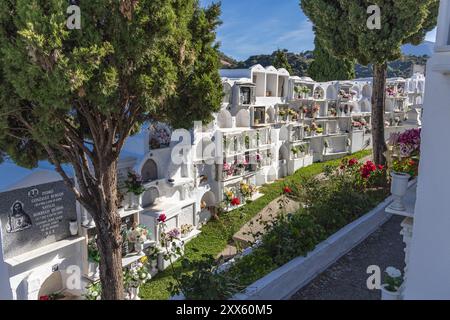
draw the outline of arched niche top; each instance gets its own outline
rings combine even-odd
[[[221,128],[232,128],[232,118],[231,113],[227,110],[221,110],[218,115],[217,118],[217,123],[220,129]]]
[[[336,87],[332,85],[331,85],[327,87],[326,98],[329,100],[337,100],[338,93]]]
[[[250,113],[248,110],[244,109],[243,109],[239,111],[236,116],[236,126],[239,127],[250,127]]]

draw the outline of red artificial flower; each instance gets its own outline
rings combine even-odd
[[[159,220],[157,221],[163,223],[167,220],[167,216],[163,213],[164,214],[160,214],[157,220]]]
[[[240,199],[238,198],[233,198],[231,201],[231,203],[233,206],[237,206],[241,204]]]
[[[378,165],[378,170],[384,170],[384,166],[382,165]]]
[[[44,301],[49,300],[50,300],[48,295],[42,295],[44,296],[40,296],[39,299],[40,300]]]
[[[284,186],[283,192],[287,194],[288,194],[292,193],[292,189],[288,186],[286,186],[285,188]]]
[[[361,168],[360,170],[362,178],[367,179],[369,178],[371,174],[377,170],[377,166],[371,161],[367,161]]]
[[[348,163],[349,166],[351,167],[359,163],[359,161],[355,158],[351,159],[350,159]]]

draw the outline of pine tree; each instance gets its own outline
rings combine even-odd
[[[278,49],[275,53],[275,56],[273,62],[273,66],[278,69],[280,68],[284,68],[285,69],[291,74],[292,74],[292,67],[289,62],[288,59],[287,54],[287,50],[282,50]]]
[[[397,59],[401,56],[401,46],[408,43],[417,44],[422,42],[427,32],[433,29],[437,22],[439,0],[425,0],[421,1],[401,0],[301,0],[301,6],[304,12],[312,21],[316,35],[327,50],[337,57],[357,60],[361,64],[366,65],[372,62],[374,70],[372,105],[372,116],[374,160],[377,164],[384,164],[386,160],[384,154],[386,147],[384,136],[385,91],[387,63]],[[370,5],[378,5],[381,10],[381,29],[368,28],[368,24],[370,16],[367,12]]]
[[[308,73],[310,77],[316,81],[323,82],[331,81],[336,80],[347,80],[355,78],[355,65],[354,61],[348,59],[338,58],[334,57],[320,42],[316,37],[315,41],[314,60],[310,65],[308,69]]]
[[[169,121],[174,127],[187,126],[195,120],[211,120],[211,111],[217,111],[221,103],[222,90],[218,72],[219,56],[215,40],[215,29],[219,22],[220,9],[217,4],[203,10],[197,0],[125,0],[115,1],[93,0],[81,2],[82,30],[69,30],[66,25],[68,1],[9,0],[0,2],[0,154],[6,155],[23,167],[36,167],[38,160],[49,160],[79,201],[91,214],[96,224],[98,236],[97,243],[101,254],[100,269],[103,300],[123,299],[123,282],[121,258],[121,221],[118,210],[117,174],[118,158],[126,139],[150,119]],[[64,163],[70,164],[77,180],[77,186],[64,169]]]

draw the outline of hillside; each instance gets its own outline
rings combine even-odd
[[[389,63],[388,70],[388,77],[410,77],[412,74],[413,64],[426,65],[428,55],[415,55],[407,54],[400,59]],[[275,51],[271,55],[255,55],[250,57],[244,61],[238,61],[222,53],[221,57],[223,68],[229,68],[233,69],[240,68],[248,68],[256,64],[260,64],[265,67],[271,65],[275,57]],[[292,75],[301,76],[307,76],[308,74],[307,70],[309,65],[314,59],[312,51],[306,51],[298,53],[287,52],[288,61],[292,67],[293,71]],[[357,64],[355,68],[356,76],[358,78],[372,77],[372,66],[363,66]],[[418,51],[411,50],[411,52],[424,52],[425,48],[428,44],[424,44],[421,48],[416,48]],[[404,51],[408,52],[408,48]]]

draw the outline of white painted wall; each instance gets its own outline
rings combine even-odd
[[[450,116],[450,74],[445,75],[435,68],[446,68],[450,71],[450,51],[435,53],[428,63],[427,88],[425,97],[422,138],[421,163],[420,167],[412,244],[404,295],[404,299],[450,299],[450,171],[448,167],[450,156],[450,127],[448,123]],[[447,1],[441,1],[440,21],[439,26],[446,29],[438,31],[447,33],[450,23],[450,8]],[[446,19],[446,23],[442,23],[442,19]]]

